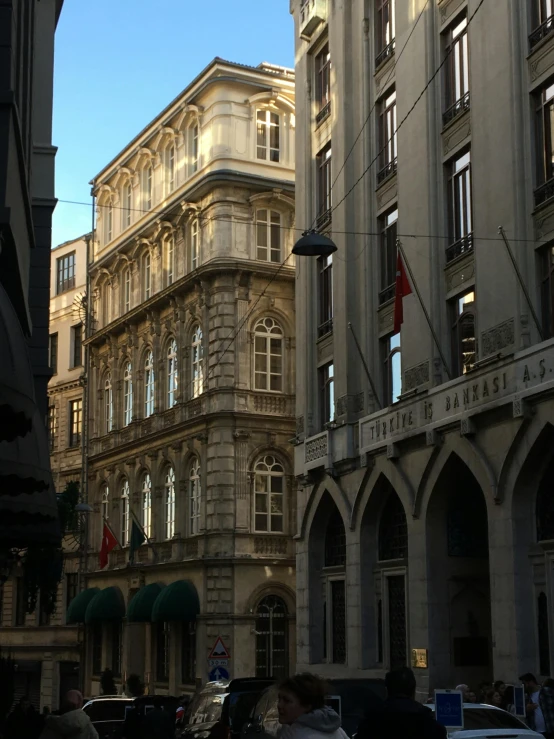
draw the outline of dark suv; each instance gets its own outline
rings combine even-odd
[[[209,682],[194,698],[188,711],[189,717],[188,723],[181,734],[182,739],[238,739],[243,725],[248,719],[258,699],[265,689],[274,684],[274,680],[270,678],[242,678],[229,681]]]
[[[330,691],[326,701],[341,717],[342,727],[348,736],[355,734],[359,724],[367,710],[380,705],[387,695],[384,680],[367,678],[369,679],[333,679],[328,681]],[[280,726],[277,707],[278,697],[278,686],[272,686],[264,692],[255,706],[248,721],[244,725],[242,731],[242,739],[275,739]]]

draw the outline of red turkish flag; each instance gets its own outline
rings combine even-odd
[[[394,312],[394,333],[399,333],[403,321],[403,297],[412,293],[412,291],[404,266],[400,251],[398,249],[397,256],[396,281]]]
[[[105,522],[103,528],[102,542],[99,557],[100,570],[106,567],[108,563],[108,555],[119,543],[108,525]]]

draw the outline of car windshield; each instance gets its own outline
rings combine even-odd
[[[508,729],[526,729],[527,727],[516,717],[505,711],[484,707],[480,708],[464,709],[464,730]]]
[[[114,700],[108,700],[92,701],[89,705],[85,705],[83,709],[87,714],[92,722],[103,721],[124,721],[125,717],[125,707],[133,705],[131,700],[112,699]]]

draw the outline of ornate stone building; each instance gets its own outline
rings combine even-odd
[[[178,693],[208,679],[210,650],[220,636],[232,656],[225,668],[233,676],[284,674],[295,665],[294,526],[296,501],[290,440],[294,433],[294,263],[290,253],[294,237],[294,72],[267,64],[252,68],[216,59],[92,181],[97,207],[97,228],[89,274],[94,309],[91,317],[89,387],[88,501],[92,506],[86,590],[80,594],[71,617],[87,624],[86,693],[99,693],[99,672],[109,665],[119,680],[131,672],[143,674],[150,691]],[[111,553],[104,571],[97,564],[104,519],[122,544]],[[132,524],[136,522],[148,538],[129,565]]]
[[[535,2],[442,0],[433,2],[291,0],[296,36],[297,132],[302,142],[296,161],[296,212],[299,228],[314,223],[333,238],[339,250],[330,258],[297,260],[297,340],[303,351],[297,356],[297,430],[294,468],[299,481],[297,583],[298,667],[333,675],[380,676],[393,665],[415,663],[422,698],[431,690],[494,678],[513,681],[526,670],[549,676],[554,658],[552,587],[554,526],[553,280],[554,192],[550,122],[553,107],[554,41],[551,5]],[[398,236],[412,293],[403,299],[404,321],[398,333],[393,322]]]

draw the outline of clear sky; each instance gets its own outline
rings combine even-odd
[[[56,163],[56,195],[61,200],[91,202],[89,181],[217,55],[231,61],[255,66],[263,61],[285,66],[294,67],[294,27],[287,0],[94,0],[65,0],[56,35],[53,142],[58,148]],[[91,230],[91,207],[58,203],[54,212],[52,241],[53,247]]]

